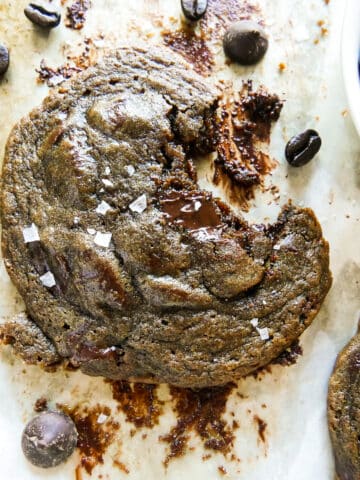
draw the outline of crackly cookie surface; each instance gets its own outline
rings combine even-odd
[[[333,447],[337,477],[340,480],[356,480],[360,478],[360,334],[358,333],[343,350],[339,355],[332,375],[329,383],[328,404],[328,419],[329,429]]]
[[[65,358],[88,374],[123,379],[165,382],[184,387],[201,387],[226,383],[267,364],[291,344],[310,323],[318,311],[331,283],[327,242],[323,239],[321,229],[311,210],[285,206],[274,226],[250,225],[230,213],[229,209],[198,186],[192,160],[193,156],[214,150],[214,128],[210,126],[218,104],[219,92],[209,85],[180,59],[164,50],[135,48],[120,48],[45,99],[44,103],[15,127],[8,141],[3,170],[1,205],[4,257],[9,274],[25,301],[29,319],[21,317],[3,327],[2,334],[26,360],[46,364]]]

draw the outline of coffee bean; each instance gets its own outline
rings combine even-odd
[[[1,75],[5,74],[8,69],[9,65],[9,52],[8,50],[5,46],[1,45],[0,46],[0,75]]]
[[[77,443],[77,433],[75,425],[70,418],[62,413],[52,411],[48,411],[40,414],[32,419],[26,426],[22,436],[22,447],[24,454],[30,463],[38,467],[45,468],[54,467],[66,461],[74,451]]]
[[[57,12],[46,10],[44,7],[31,3],[25,8],[24,12],[27,18],[32,22],[38,26],[49,29],[56,27],[59,25],[61,19],[61,15]]]
[[[198,21],[205,13],[207,9],[208,1],[206,0],[181,0],[181,4],[183,12],[186,18],[192,21]]]
[[[299,134],[292,137],[288,142],[285,149],[285,155],[287,160],[289,164],[295,167],[299,167],[304,165],[308,163],[317,154],[320,149],[321,145],[321,139],[318,133],[314,130],[309,129]]]
[[[223,39],[223,46],[225,54],[232,60],[237,62],[242,65],[251,65],[257,63],[266,53],[268,46],[268,39],[266,34],[259,24],[252,21],[243,20],[232,24],[227,30]]]

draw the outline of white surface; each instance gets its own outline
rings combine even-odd
[[[343,27],[342,40],[342,60],[344,81],[346,89],[349,104],[354,123],[360,136],[360,89],[359,68],[358,63],[360,59],[360,0],[347,0],[347,4]]]
[[[319,315],[301,339],[304,355],[295,366],[288,368],[276,367],[260,381],[250,378],[240,381],[237,389],[245,398],[233,394],[229,400],[228,411],[234,411],[240,424],[234,448],[241,461],[239,466],[217,454],[204,463],[201,459],[203,452],[195,436],[191,443],[198,448],[172,463],[166,472],[163,465],[165,445],[158,442],[158,436],[166,432],[175,420],[168,401],[158,427],[146,432],[149,436],[144,440],[139,433],[131,438],[129,432],[132,426],[125,422],[122,414],[116,414],[109,386],[100,379],[87,378],[79,373],[46,374],[34,367],[26,367],[6,349],[0,349],[0,477],[9,480],[64,480],[73,479],[77,457],[57,469],[43,472],[29,466],[20,451],[20,436],[24,425],[33,415],[32,406],[40,394],[48,398],[51,406],[58,402],[73,404],[80,402],[108,404],[122,425],[117,440],[107,454],[104,465],[94,470],[93,479],[101,472],[104,479],[179,480],[193,478],[204,480],[226,478],[241,480],[333,480],[333,465],[326,424],[326,395],[328,379],[337,353],[354,332],[359,314],[360,292],[360,194],[360,149],[359,140],[349,117],[341,76],[340,43],[344,0],[331,0],[328,6],[321,0],[261,0],[270,35],[270,48],[263,62],[254,68],[228,68],[224,64],[219,45],[219,78],[232,79],[238,87],[242,80],[252,76],[256,83],[262,82],[286,100],[282,115],[273,133],[271,152],[279,161],[279,166],[268,181],[281,187],[280,205],[290,197],[296,202],[312,207],[320,219],[331,249],[331,266],[334,276],[334,285]],[[63,44],[67,44],[66,50],[75,49],[81,38],[101,31],[105,33],[104,45],[136,38],[141,34],[154,33],[149,13],[165,11],[178,18],[179,5],[177,0],[94,0],[84,29],[81,33],[65,30],[64,26],[47,35],[39,35],[21,14],[25,1],[0,1],[0,24],[1,40],[11,46],[11,67],[0,87],[0,101],[1,152],[12,124],[24,115],[44,97],[48,88],[36,84],[36,69],[43,57],[53,66],[61,64],[64,58]],[[300,169],[289,169],[283,157],[284,145],[291,135],[307,128],[316,128],[324,141],[319,155],[308,165]],[[0,270],[0,312],[4,318],[24,308],[1,265]],[[267,205],[273,197],[257,194],[249,218],[273,217],[279,209],[278,204]],[[252,415],[257,414],[268,423],[266,444],[259,443]],[[129,476],[112,468],[112,456],[127,464]],[[320,38],[318,20],[324,20],[329,30],[329,36]],[[224,465],[228,473],[226,477],[220,476],[218,465]],[[285,71],[279,74],[278,65],[281,61],[287,65]],[[166,399],[167,391],[164,386],[162,393]]]

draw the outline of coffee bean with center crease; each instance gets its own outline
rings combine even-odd
[[[0,75],[3,75],[8,70],[9,64],[9,52],[7,48],[5,46],[1,45],[0,46]]]
[[[70,417],[62,413],[54,411],[47,411],[33,418],[27,425],[24,430],[22,437],[22,447],[24,454],[29,462],[38,467],[45,468],[54,467],[66,461],[73,452],[76,446],[78,436],[75,425]]]
[[[208,2],[207,0],[181,0],[181,4],[183,12],[186,18],[192,21],[198,21],[205,13],[207,8]]]
[[[58,26],[61,20],[61,16],[58,12],[46,10],[44,7],[37,5],[31,2],[24,10],[26,17],[33,23],[40,27],[50,29]]]
[[[313,157],[317,154],[320,149],[321,145],[321,139],[318,133],[314,130],[309,129],[303,132],[292,137],[288,142],[285,149],[285,155],[287,160],[289,164],[295,167],[299,167],[304,165],[311,161]]]
[[[232,60],[242,65],[253,65],[260,61],[266,53],[268,46],[268,39],[266,34],[258,23],[248,20],[243,20],[232,24],[227,30],[223,39],[223,46],[225,54]]]

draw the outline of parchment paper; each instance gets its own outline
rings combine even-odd
[[[277,203],[268,195],[257,194],[249,217],[258,220],[274,218],[281,204],[289,198],[300,204],[312,207],[318,216],[331,249],[331,266],[334,277],[334,284],[320,313],[301,339],[304,354],[293,367],[273,367],[271,372],[258,379],[248,378],[239,382],[238,389],[243,398],[233,394],[228,403],[228,412],[234,411],[240,426],[236,433],[235,452],[242,462],[230,462],[218,453],[205,462],[201,458],[204,452],[196,436],[191,442],[196,448],[184,457],[173,461],[166,471],[162,463],[166,446],[158,442],[158,436],[176,421],[168,404],[157,428],[148,431],[146,440],[140,434],[130,438],[128,424],[118,415],[121,427],[116,440],[105,456],[105,464],[95,468],[92,478],[142,480],[177,480],[193,478],[210,480],[221,478],[248,480],[332,480],[334,473],[326,422],[326,401],[327,383],[336,355],[354,332],[359,315],[360,295],[360,143],[349,117],[342,84],[339,54],[342,18],[345,5],[344,0],[331,0],[328,6],[324,0],[264,0],[260,2],[270,36],[270,48],[263,62],[255,68],[230,68],[225,66],[219,46],[219,64],[215,77],[231,80],[239,86],[242,79],[253,78],[256,84],[262,83],[286,100],[282,115],[272,134],[271,154],[279,160],[279,166],[268,181],[280,187],[281,197]],[[0,41],[11,49],[11,68],[0,84],[0,153],[2,157],[6,139],[12,125],[43,99],[49,89],[36,83],[36,71],[43,57],[51,67],[61,65],[67,52],[74,52],[85,37],[98,37],[101,31],[105,34],[104,46],[134,40],[139,36],[139,25],[143,35],[150,34],[149,42],[157,42],[158,34],[151,18],[156,12],[160,16],[179,18],[179,0],[93,0],[83,31],[77,32],[62,27],[41,35],[22,14],[26,0],[0,0]],[[38,396],[45,396],[54,406],[56,402],[73,404],[81,401],[115,406],[109,387],[100,379],[90,379],[77,372],[46,374],[35,367],[26,366],[12,355],[9,348],[1,348],[0,356],[0,478],[8,480],[31,480],[45,478],[52,480],[73,480],[78,458],[76,454],[66,465],[44,472],[30,466],[21,453],[20,438],[25,424],[33,415],[33,405]],[[317,128],[323,140],[321,152],[312,163],[300,169],[289,169],[283,157],[284,146],[289,137],[307,128]],[[24,308],[1,263],[0,270],[0,315],[4,319]],[[253,417],[257,413],[267,424],[265,443],[260,442]],[[128,474],[113,468],[112,462],[115,455],[130,469]],[[278,68],[280,61],[287,65],[282,74]],[[207,186],[206,175],[202,170],[201,183]],[[316,23],[323,20],[328,34]],[[219,469],[222,465],[227,472],[224,478]],[[164,387],[161,394],[166,398],[168,390]]]

